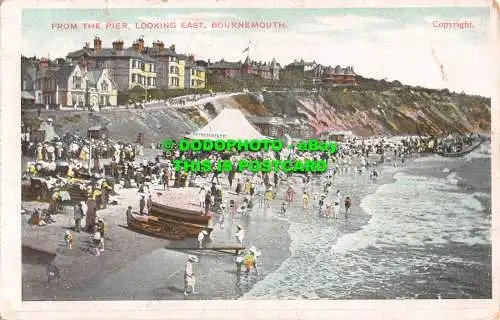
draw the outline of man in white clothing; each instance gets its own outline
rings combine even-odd
[[[202,230],[198,235],[199,248],[201,249],[203,246],[203,241],[206,235],[208,235],[208,232],[206,230]]]
[[[186,263],[184,277],[185,286],[184,287],[184,295],[188,295],[188,287],[192,287],[192,294],[196,294],[195,287],[195,279],[193,271],[193,267],[192,262],[197,262],[198,260],[196,256],[189,256],[189,258],[187,262]]]

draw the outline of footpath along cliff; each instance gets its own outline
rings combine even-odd
[[[70,111],[43,114],[43,117],[53,117],[55,132],[61,134],[68,132],[84,134],[89,127],[99,125],[107,125],[112,140],[135,141],[139,133],[144,133],[146,142],[156,142],[167,138],[178,139],[185,133],[201,128],[225,107],[239,108],[246,116],[278,117],[311,128],[315,133],[325,129],[338,130],[350,130],[355,134],[364,136],[418,134],[446,135],[450,133],[465,132],[490,133],[490,123],[491,99],[482,97],[451,93],[446,90],[436,90],[403,86],[391,86],[383,89],[349,88],[336,88],[326,91],[243,93],[237,95],[214,98],[211,102],[178,108],[133,109],[95,113]]]

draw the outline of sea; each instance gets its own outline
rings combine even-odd
[[[388,164],[379,169],[379,180],[373,183],[367,174],[341,174],[335,178],[335,188],[340,190],[342,197],[349,196],[355,200],[352,213],[346,218],[342,215],[338,220],[321,218],[315,211],[304,215],[304,209],[296,208],[280,218],[287,227],[290,240],[289,255],[279,267],[252,286],[240,299],[492,299],[491,218],[491,145],[484,144],[480,148],[461,158],[444,158],[436,155],[421,157],[397,164]],[[265,269],[265,247],[260,258]]]

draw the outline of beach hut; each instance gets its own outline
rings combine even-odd
[[[109,132],[107,128],[103,126],[95,126],[90,128],[89,128],[87,132],[87,138],[99,140],[99,139],[106,140],[109,136]]]

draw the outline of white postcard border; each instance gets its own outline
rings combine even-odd
[[[200,1],[185,0],[133,1],[98,1],[41,1],[4,1],[1,7],[1,18],[0,120],[1,140],[0,159],[1,194],[0,205],[0,237],[1,241],[0,262],[0,314],[6,319],[44,318],[51,319],[84,319],[95,317],[106,319],[233,319],[240,315],[248,319],[330,319],[334,317],[358,319],[421,319],[425,318],[448,319],[498,319],[499,265],[499,223],[500,196],[492,196],[493,290],[493,300],[417,300],[383,301],[295,300],[177,301],[52,302],[21,302],[21,227],[19,211],[21,200],[19,174],[21,170],[20,159],[20,114],[19,110],[20,82],[20,69],[21,9],[49,7],[56,8],[87,8],[160,7],[185,8],[200,7]],[[251,2],[231,0],[203,1],[203,8],[245,7],[249,8],[322,7],[384,7],[407,6],[487,6],[493,2],[471,0],[465,1],[331,1],[267,1],[255,0]],[[492,71],[489,78],[492,85],[492,195],[499,195],[500,178],[499,165],[500,140],[498,132],[500,117],[500,8],[491,5],[491,51]]]

